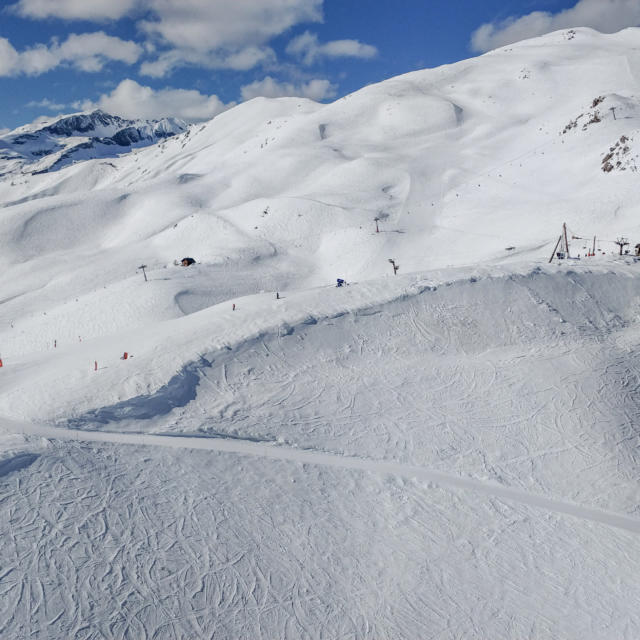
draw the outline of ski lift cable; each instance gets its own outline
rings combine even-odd
[[[556,144],[557,140],[556,139],[552,139],[542,144],[534,147],[518,155],[508,159],[499,164],[492,167],[485,171],[491,172],[498,170],[503,168],[516,161],[536,153],[540,150],[552,145]]]
[[[501,163],[481,172],[476,171],[460,166],[456,167],[457,169],[467,173],[475,178],[488,178],[500,183],[504,184],[502,180],[497,177],[491,175],[491,173],[500,169],[514,162],[534,154],[543,149],[557,143],[556,138],[530,149],[518,155],[506,160]],[[459,183],[456,188],[464,187],[472,183],[472,179],[464,182]],[[439,205],[442,209],[443,191],[443,187],[442,185],[440,190]],[[533,186],[529,190],[534,191]]]
[[[512,158],[506,160],[499,164],[484,170],[481,172],[473,171],[464,167],[456,167],[471,175],[490,178],[497,180],[498,179],[490,175],[490,173],[503,168],[516,161],[536,153],[540,150],[557,142],[554,138],[542,144],[532,148]],[[462,183],[460,186],[466,185],[468,183]]]
[[[567,231],[571,234],[570,237],[571,240],[587,240],[591,241],[594,236],[579,236],[577,235],[567,227]],[[606,242],[610,243],[617,244],[620,238],[627,239],[628,236],[624,235],[618,239],[612,240],[614,239],[609,239],[603,238],[596,236],[596,239],[598,243],[602,242]]]
[[[468,187],[479,179],[490,180],[503,186],[505,185],[505,181],[500,177],[491,174],[518,160],[533,154],[556,141],[550,141],[520,155],[492,167],[481,172],[475,171],[463,166],[457,166],[456,169],[461,172],[466,173],[470,178],[451,186],[448,191],[450,192],[456,189],[460,191],[466,187]],[[527,191],[539,194],[539,188],[532,186],[528,186],[525,184],[519,184],[517,188],[521,192]],[[438,200],[438,204],[441,211],[444,207],[443,199],[444,193],[444,186],[441,182],[440,194]]]

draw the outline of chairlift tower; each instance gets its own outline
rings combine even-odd
[[[562,232],[559,236],[550,258],[548,262],[551,263],[556,256],[559,258],[569,257],[569,247],[567,233],[567,228],[566,223],[563,223]],[[562,242],[564,246],[563,256],[558,250],[558,247],[560,247]]]
[[[629,245],[629,242],[627,238],[623,237],[619,237],[613,242],[619,246],[619,255],[622,255],[624,246]]]
[[[567,228],[566,223],[563,223],[563,233],[565,245],[566,257],[570,257],[568,241],[567,232]]]

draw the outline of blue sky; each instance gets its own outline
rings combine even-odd
[[[28,123],[39,117],[100,107],[124,117],[180,117],[192,122],[209,119],[231,105],[256,96],[296,95],[327,102],[369,84],[412,70],[454,62],[511,42],[568,27],[587,26],[610,33],[629,26],[640,26],[640,0],[455,0],[448,2],[425,0],[188,0],[3,0],[0,23],[0,130]]]

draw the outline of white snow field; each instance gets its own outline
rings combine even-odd
[[[609,35],[574,28],[513,45],[475,59],[390,79],[325,106],[301,99],[251,100],[160,144],[105,161],[89,160],[40,175],[18,168],[0,178],[0,243],[5,260],[0,299],[0,638],[61,640],[286,639],[472,639],[636,640],[640,635],[640,264],[632,257],[640,236],[638,157],[640,136],[640,28]],[[547,264],[566,221],[572,258]],[[188,269],[172,264],[186,255],[198,261]],[[617,255],[620,237],[628,238],[630,255]]]

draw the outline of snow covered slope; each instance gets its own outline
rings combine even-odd
[[[636,265],[611,264],[587,269],[543,268],[520,272],[447,272],[453,280],[404,276],[382,282],[288,293],[279,301],[267,294],[238,299],[235,312],[225,304],[150,328],[75,345],[8,366],[2,412],[57,415],[57,427],[41,428],[42,422],[4,422],[5,428],[28,439],[0,481],[0,527],[4,573],[0,616],[4,637],[155,638],[227,637],[356,638],[489,637],[634,638],[640,626],[637,577],[640,564],[637,402],[640,280]],[[166,379],[166,372],[184,356],[195,359]],[[93,373],[88,355],[97,353],[101,367]],[[123,349],[132,349],[128,360],[117,357]],[[158,437],[157,432],[189,437]]]
[[[6,264],[0,290],[0,532],[0,638],[75,638],[637,638],[640,631],[640,534],[638,365],[640,266],[631,256],[616,256],[618,236],[640,243],[637,164],[640,123],[640,29],[607,36],[577,28],[555,33],[452,65],[400,76],[323,106],[303,99],[252,100],[175,136],[108,161],[86,160],[53,172],[0,177],[0,241]],[[546,264],[565,221],[575,259]],[[189,255],[198,263],[185,269],[172,262]],[[389,258],[401,265],[394,277]]]

